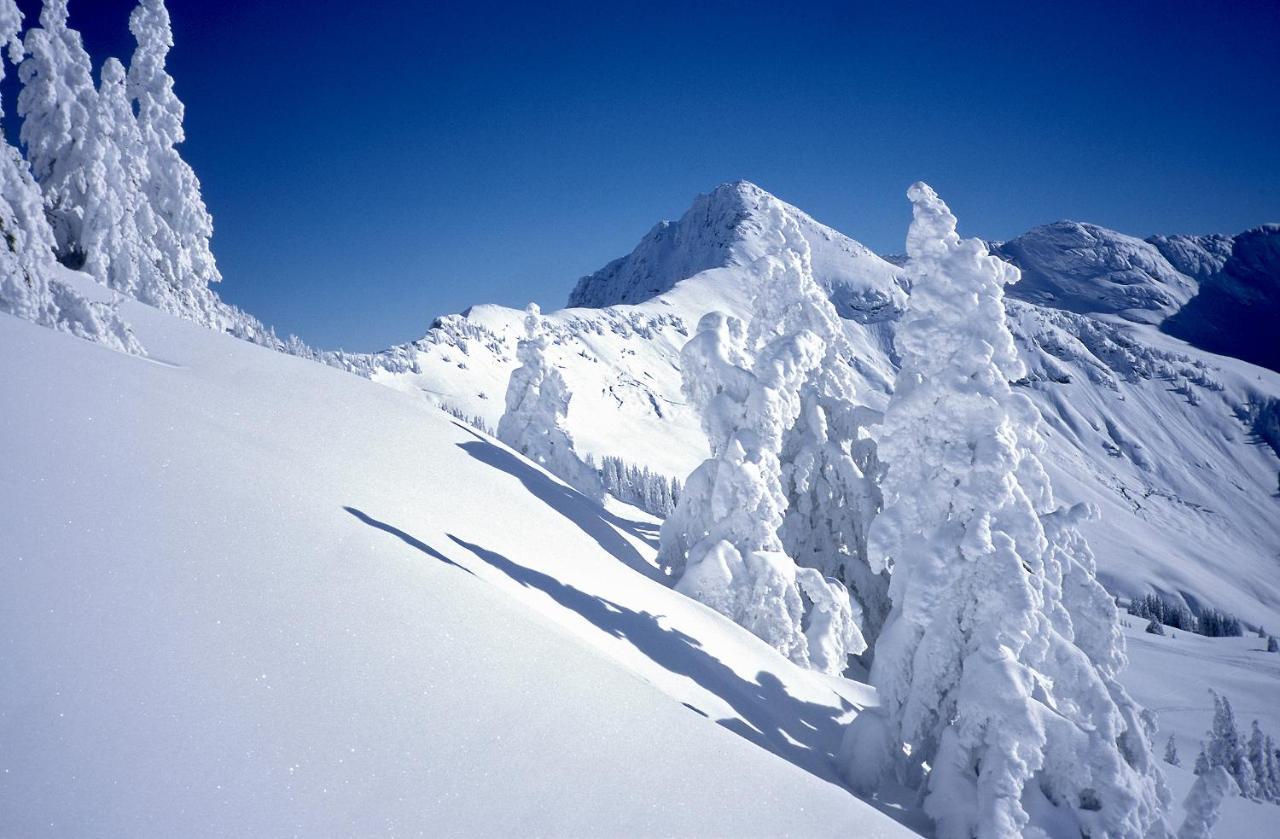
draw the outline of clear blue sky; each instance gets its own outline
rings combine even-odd
[[[1280,218],[1280,2],[991,3],[974,12],[961,3],[769,3],[442,4],[409,0],[170,0],[176,43],[170,65],[187,111],[185,155],[199,174],[214,218],[223,297],[318,346],[373,350],[421,336],[434,316],[480,302],[561,306],[576,278],[627,252],[658,219],[678,217],[695,195],[729,179],[748,178],[881,252],[901,251],[908,212],[903,190],[914,179],[927,179],[954,206],[967,233],[1002,239],[1058,218],[1089,220],[1141,236],[1161,232],[1232,232]],[[132,50],[126,22],[133,0],[71,0],[71,15],[97,61]]]

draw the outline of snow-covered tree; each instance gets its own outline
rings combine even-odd
[[[143,193],[154,217],[154,241],[169,288],[161,303],[166,309],[210,326],[225,328],[228,315],[208,286],[222,280],[209,244],[213,233],[212,220],[202,199],[198,178],[176,148],[185,138],[183,127],[184,107],[173,91],[173,81],[166,69],[167,54],[173,45],[170,21],[164,0],[140,0],[128,23],[137,43],[127,71],[127,92],[137,111],[137,125],[146,162]]]
[[[4,237],[0,251],[0,310],[35,323],[65,331],[127,352],[142,353],[141,347],[113,308],[100,303],[91,303],[65,284],[55,279],[54,236],[45,214],[42,195],[21,155],[0,135],[0,236]],[[18,36],[23,18],[13,0],[0,0],[0,46],[7,47],[7,58],[15,64],[22,60],[24,47]],[[4,76],[5,62],[0,58],[0,79]]]
[[[1274,636],[1270,636],[1267,641],[1266,652],[1273,653],[1280,652],[1280,644]]]
[[[1166,743],[1164,755],[1164,761],[1174,766],[1181,766],[1181,762],[1177,750],[1176,742],[1174,736],[1170,735]]]
[[[1193,767],[1193,773],[1196,775],[1201,775],[1210,770],[1210,766],[1205,745],[1202,740],[1200,745],[1200,749]]]
[[[25,36],[26,56],[18,69],[23,88],[18,97],[18,112],[23,118],[20,136],[34,175],[42,190],[47,215],[54,233],[58,258],[73,268],[80,268],[85,255],[81,245],[82,222],[87,208],[101,200],[105,189],[101,137],[95,124],[98,107],[90,58],[84,49],[78,32],[68,26],[68,0],[44,0],[38,27],[29,28]]]
[[[1270,792],[1271,800],[1280,803],[1280,754],[1271,735],[1267,735],[1265,739],[1265,750],[1267,786]]]
[[[890,566],[892,609],[878,640],[870,677],[880,693],[881,708],[861,713],[847,733],[842,751],[848,777],[857,788],[870,791],[889,773],[924,794],[924,806],[942,837],[1028,835],[1050,823],[1072,823],[1081,834],[1135,837],[1166,835],[1169,796],[1150,746],[1150,723],[1114,679],[1124,660],[1114,603],[1097,582],[1090,554],[1075,525],[1091,513],[1087,508],[1057,509],[1047,476],[1037,458],[1039,416],[1032,403],[1009,385],[1024,375],[1003,310],[1003,286],[1018,279],[1016,268],[990,255],[981,240],[960,240],[954,216],[928,185],[916,184],[909,191],[915,217],[907,241],[912,291],[894,339],[902,366],[878,436],[884,504],[869,533],[872,561]]]
[[[541,465],[587,496],[597,500],[603,498],[603,488],[598,473],[577,455],[572,438],[565,426],[571,394],[560,372],[547,358],[548,341],[537,304],[529,303],[524,321],[526,336],[518,342],[517,357],[522,365],[512,371],[505,396],[505,411],[498,423],[497,435],[500,440]]]
[[[754,318],[751,342],[758,344],[765,333],[778,336],[808,331],[822,341],[826,353],[799,386],[799,413],[784,433],[779,456],[783,489],[787,500],[785,516],[779,532],[784,550],[801,566],[812,568],[843,583],[860,608],[863,637],[872,642],[889,610],[887,569],[872,569],[867,558],[867,532],[881,500],[873,471],[877,465],[874,441],[864,431],[878,418],[875,412],[857,403],[852,364],[853,352],[835,307],[813,277],[810,246],[796,221],[780,206],[769,207],[777,249],[793,252],[798,263],[788,277],[793,289],[778,311]]]
[[[1251,767],[1255,785],[1254,797],[1266,800],[1272,800],[1273,796],[1270,781],[1269,753],[1267,747],[1267,738],[1261,730],[1258,720],[1252,721],[1250,737],[1246,747],[1246,757]]]
[[[1228,698],[1213,692],[1215,712],[1206,748],[1208,766],[1224,768],[1238,787],[1241,795],[1252,798],[1258,793],[1252,765],[1249,760],[1244,739],[1236,724],[1232,706]]]
[[[778,537],[787,503],[779,458],[785,433],[801,409],[800,387],[826,357],[824,341],[793,316],[804,299],[807,266],[797,243],[786,237],[752,265],[756,289],[750,333],[744,337],[741,322],[717,312],[704,316],[682,352],[683,389],[690,404],[698,410],[713,454],[687,480],[675,511],[662,526],[660,560],[677,580],[675,588],[726,615],[798,663],[836,674],[846,669],[848,656],[865,650],[855,607],[843,585],[812,568],[798,568]]]
[[[1238,787],[1227,771],[1221,767],[1213,767],[1198,776],[1184,802],[1186,817],[1177,834],[1177,839],[1211,839],[1213,827],[1219,819],[1221,803],[1224,798],[1239,793]]]
[[[164,274],[164,259],[156,243],[159,224],[143,190],[148,177],[146,153],[127,92],[125,68],[116,58],[109,58],[103,63],[97,99],[96,130],[101,151],[98,157],[102,172],[101,191],[85,208],[80,244],[85,256],[84,270],[106,285],[158,307],[165,307],[171,285]]]

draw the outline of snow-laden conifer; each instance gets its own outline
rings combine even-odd
[[[784,550],[801,566],[814,569],[843,583],[860,608],[862,633],[868,642],[873,641],[889,609],[887,570],[870,568],[867,555],[867,532],[881,500],[873,472],[877,465],[874,441],[864,432],[877,418],[874,412],[858,403],[852,364],[853,352],[836,309],[813,276],[810,246],[797,223],[778,205],[768,209],[778,250],[793,252],[798,263],[788,277],[794,289],[781,309],[753,318],[751,344],[759,344],[765,334],[778,336],[808,331],[821,340],[825,349],[822,359],[806,375],[799,388],[799,411],[784,433],[779,456],[786,511],[779,533]]]
[[[163,309],[171,297],[171,285],[164,271],[164,258],[157,244],[159,225],[143,190],[148,178],[146,153],[126,89],[126,70],[116,58],[109,58],[102,65],[97,99],[96,126],[102,171],[101,192],[96,201],[86,206],[81,241],[85,259],[84,270],[106,285]]]
[[[797,663],[836,674],[846,669],[848,656],[865,650],[857,613],[844,585],[812,568],[798,568],[778,536],[787,504],[780,460],[784,436],[801,410],[800,388],[826,356],[825,343],[796,316],[804,309],[812,280],[798,228],[780,223],[780,240],[751,267],[756,289],[749,336],[737,320],[716,312],[703,317],[682,353],[683,388],[688,401],[699,413],[713,454],[686,481],[680,501],[662,528],[660,560],[677,579],[676,588],[733,619]]]
[[[18,68],[22,86],[18,99],[18,112],[23,118],[20,136],[34,175],[42,190],[46,213],[54,233],[58,258],[75,269],[85,262],[80,238],[86,207],[100,200],[104,189],[101,136],[96,130],[97,95],[92,80],[92,66],[78,32],[68,26],[68,0],[44,0],[38,27],[28,28],[25,37],[26,57]]]
[[[154,217],[154,240],[169,289],[158,303],[166,309],[206,325],[225,329],[232,319],[208,286],[222,280],[209,244],[213,233],[212,219],[202,199],[199,180],[176,148],[185,138],[183,126],[184,107],[173,91],[173,80],[166,70],[167,55],[173,44],[169,15],[163,0],[141,0],[130,16],[129,25],[137,44],[127,70],[127,92],[137,111],[137,124],[146,165],[143,194]]]
[[[54,257],[55,239],[45,214],[43,198],[26,161],[0,134],[0,237],[0,310],[35,323],[65,331],[128,352],[141,353],[142,349],[114,309],[106,305],[87,301],[70,287],[54,278],[57,269]],[[7,58],[15,64],[22,60],[24,47],[18,36],[23,18],[13,0],[0,0],[0,47],[7,47]],[[0,57],[0,79],[4,77],[5,63]]]
[[[887,774],[922,790],[925,808],[943,837],[1035,835],[1049,823],[1074,825],[1081,834],[1135,837],[1167,835],[1168,793],[1150,747],[1150,724],[1113,678],[1124,663],[1114,604],[1097,583],[1091,557],[1075,523],[1089,515],[1087,508],[1057,509],[1045,471],[1036,458],[1039,416],[1031,402],[1009,385],[1024,375],[1004,313],[1003,286],[1019,277],[1015,268],[990,255],[982,241],[958,238],[953,214],[928,186],[916,183],[909,192],[915,217],[907,241],[911,295],[894,340],[903,364],[878,437],[884,507],[870,530],[872,560],[890,565],[892,610],[878,640],[871,676],[880,693],[881,708],[859,715],[847,734],[843,750],[848,777],[860,789],[874,789]]]
[[[1206,747],[1207,762],[1210,767],[1220,767],[1226,770],[1238,788],[1241,796],[1252,798],[1257,795],[1256,777],[1247,753],[1246,743],[1236,723],[1232,706],[1228,698],[1213,692],[1215,711]]]
[[[565,426],[571,395],[561,374],[547,357],[548,343],[538,305],[529,303],[524,320],[526,336],[518,342],[517,357],[521,365],[512,371],[505,397],[505,411],[498,423],[497,435],[500,440],[530,458],[586,495],[599,501],[603,496],[603,487],[598,473],[577,455],[572,438]]]

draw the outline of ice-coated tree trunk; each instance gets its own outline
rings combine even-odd
[[[1058,509],[1039,460],[1039,416],[1029,399],[1011,389],[1023,373],[1004,314],[1003,286],[1018,279],[1017,269],[990,255],[982,241],[958,238],[955,217],[927,184],[909,189],[914,217],[907,243],[912,291],[894,341],[903,363],[878,436],[884,507],[870,527],[871,562],[891,569],[891,611],[878,640],[871,675],[882,706],[855,719],[841,751],[848,778],[857,787],[870,791],[888,774],[921,790],[940,837],[1004,837],[1036,832],[1032,812],[1090,835],[1139,837],[1167,835],[1168,794],[1155,761],[1143,715],[1114,679],[1124,662],[1115,606],[1095,579],[1092,555],[1075,525],[1090,515],[1088,508]]]

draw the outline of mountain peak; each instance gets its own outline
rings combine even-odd
[[[569,307],[601,308],[614,305],[640,303],[671,290],[677,283],[711,269],[744,267],[767,252],[776,238],[768,235],[777,224],[777,209],[797,222],[811,247],[815,277],[827,289],[842,316],[864,322],[881,319],[896,311],[903,297],[896,283],[897,269],[859,243],[826,226],[748,180],[726,182],[697,197],[678,221],[664,221],[654,226],[631,253],[580,279],[569,297]]]

